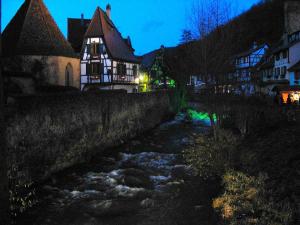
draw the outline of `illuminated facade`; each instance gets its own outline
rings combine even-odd
[[[97,8],[84,36],[83,46],[81,52],[81,90],[87,90],[91,87],[96,87],[102,90],[110,90],[123,89],[130,93],[138,91],[140,59],[134,55],[134,49],[132,48],[130,38],[124,39],[119,32],[111,20],[110,15],[111,7],[108,5],[105,13],[101,8]]]

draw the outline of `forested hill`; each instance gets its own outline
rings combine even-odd
[[[284,31],[284,0],[264,0],[250,8],[249,10],[234,18],[223,26],[216,29],[203,39],[197,41],[193,41],[186,44],[179,45],[172,54],[179,56],[177,61],[174,57],[169,60],[172,68],[179,77],[183,74],[200,74],[204,73],[203,59],[206,58],[211,59],[206,64],[206,69],[210,74],[221,73],[230,69],[230,62],[231,57],[237,54],[249,50],[255,41],[258,45],[266,43],[271,46],[278,43],[283,35]],[[208,51],[202,51],[204,45]],[[183,70],[179,65],[184,63]],[[202,53],[205,52],[205,57]]]
[[[267,43],[272,45],[279,41],[282,36],[284,32],[284,0],[265,0],[260,3],[254,6],[249,10],[232,20],[226,27],[230,24],[234,24],[234,25],[238,30],[236,33],[235,51],[239,52],[246,50],[255,42],[259,44]]]

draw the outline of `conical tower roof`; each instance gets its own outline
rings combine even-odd
[[[3,56],[24,55],[32,55],[55,56],[60,56],[75,57],[74,51],[69,43],[65,38],[52,17],[42,0],[25,0],[25,1],[16,14],[4,30],[2,36]]]

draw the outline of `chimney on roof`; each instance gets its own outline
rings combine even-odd
[[[81,26],[84,26],[84,14],[82,12],[81,17]]]
[[[110,20],[111,18],[111,5],[109,4],[107,4],[106,9],[106,13],[109,18]]]

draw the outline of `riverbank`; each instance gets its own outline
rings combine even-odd
[[[270,225],[280,225],[284,224],[291,225],[296,225],[299,221],[299,196],[300,172],[299,168],[300,162],[300,155],[299,151],[300,147],[300,123],[295,124],[283,124],[279,127],[252,134],[243,139],[237,147],[237,151],[235,165],[226,170],[223,176],[224,193],[214,200],[213,204],[215,208],[223,217],[226,222],[231,225],[249,224]]]
[[[72,224],[81,225],[85,224],[104,225],[198,225],[200,220],[205,225],[217,225],[218,217],[212,209],[211,201],[218,191],[219,184],[195,179],[194,173],[183,161],[182,152],[189,144],[193,143],[195,137],[200,134],[208,132],[209,128],[204,124],[198,122],[194,123],[185,121],[185,115],[180,115],[176,119],[163,124],[155,129],[124,144],[98,155],[91,161],[78,167],[68,169],[51,177],[48,181],[36,189],[36,196],[40,202],[20,218],[17,224],[50,225],[67,225]]]
[[[205,109],[210,113],[216,113],[218,118],[213,127],[213,133],[209,136],[199,137],[199,142],[188,151],[186,158],[199,172],[200,176],[211,177],[220,177],[223,181],[223,193],[213,200],[212,205],[222,218],[225,224],[236,225],[247,224],[268,225],[281,224],[294,225],[299,222],[300,172],[299,168],[300,162],[299,150],[300,146],[300,121],[296,110],[288,107],[280,107],[267,104],[260,100],[235,98],[235,102],[230,99],[208,97],[211,102],[206,102]]]
[[[34,194],[33,187],[58,172],[73,166],[90,161],[95,155],[100,154],[106,149],[117,146],[155,127],[172,115],[169,92],[161,92],[138,94],[127,94],[122,92],[92,93],[79,93],[58,95],[32,96],[19,98],[7,118],[8,122],[7,129],[7,139],[9,170],[11,207],[14,215],[23,211],[35,204],[32,198]]]

